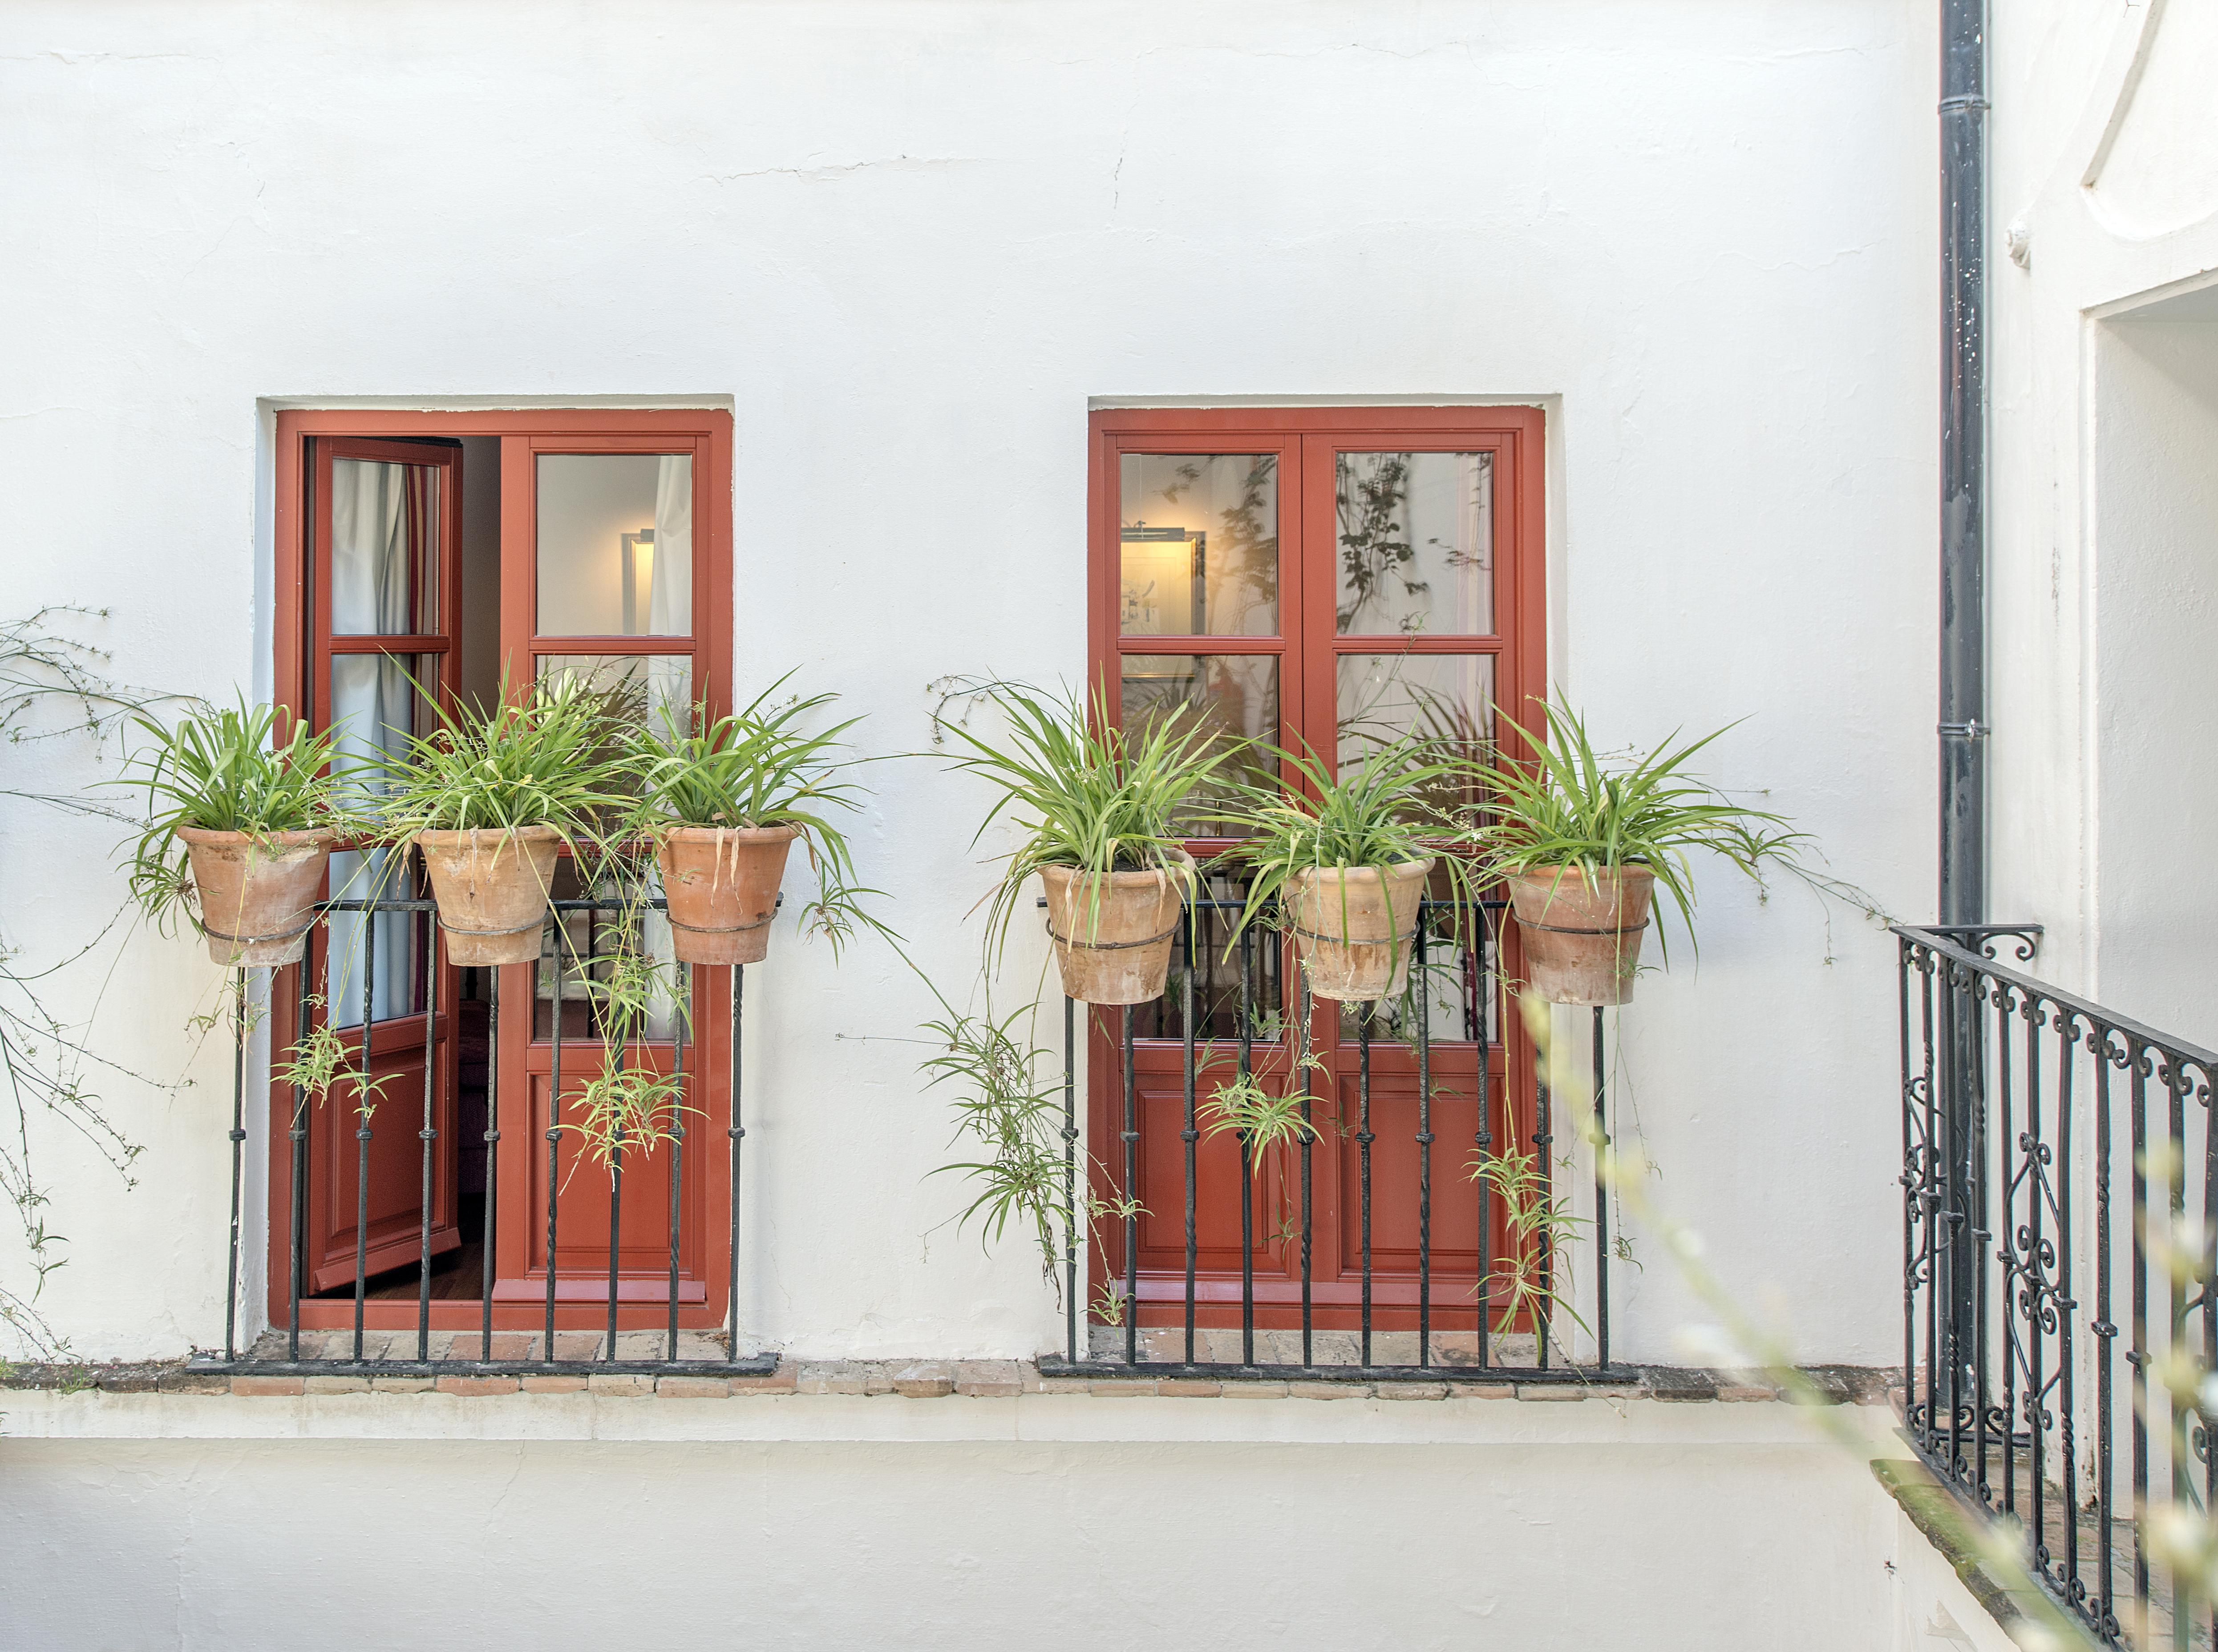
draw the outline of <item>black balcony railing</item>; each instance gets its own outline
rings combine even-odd
[[[2018,1525],[2029,1571],[2105,1643],[2136,1646],[2210,1644],[2209,1601],[2151,1556],[2150,1515],[2168,1505],[2199,1514],[2213,1508],[2218,1471],[2199,1385],[2218,1347],[2210,1224],[2218,1214],[2218,1162],[2209,1109],[2218,1057],[2037,981],[1999,961],[2030,962],[2038,930],[1899,928],[1902,1073],[1904,1343],[1908,1432],[1931,1469],[1976,1508]]]
[[[479,1258],[481,1287],[473,1327],[457,1329],[451,1297],[434,1323],[434,1165],[455,1145],[442,1142],[439,1118],[459,1121],[459,1108],[436,1097],[441,945],[431,900],[400,897],[324,901],[317,910],[326,943],[310,950],[321,978],[306,962],[295,968],[294,1029],[308,1027],[315,1005],[324,1016],[358,1013],[349,1043],[361,1066],[345,1080],[369,1077],[373,1026],[421,1019],[421,1117],[388,1126],[381,1115],[400,1111],[401,1092],[381,1095],[377,1109],[354,1108],[354,1236],[351,1327],[304,1330],[302,1308],[310,1278],[303,1247],[308,1200],[311,1109],[327,1101],[294,1085],[287,1124],[284,1263],[287,1318],[244,1350],[240,1345],[245,1158],[257,1118],[275,1118],[275,1110],[248,1103],[248,1050],[256,1022],[251,969],[236,969],[231,989],[234,1045],[227,1290],[223,1352],[195,1355],[193,1368],[214,1372],[378,1377],[668,1374],[759,1375],[775,1369],[776,1355],[739,1355],[743,968],[731,970],[727,1049],[729,1111],[724,1131],[729,1181],[730,1315],[722,1332],[680,1331],[680,1255],[685,1238],[682,1165],[692,1136],[711,1122],[698,1106],[700,1044],[688,1063],[687,1014],[672,1013],[666,1038],[682,1095],[661,1150],[668,1153],[666,1321],[654,1331],[640,1330],[637,1296],[622,1290],[623,1166],[636,1150],[618,1145],[610,1165],[605,1326],[580,1333],[574,1302],[558,1316],[558,1279],[573,1283],[576,1269],[557,1265],[562,1180],[560,1118],[548,1119],[544,1224],[545,1296],[538,1326],[518,1331],[517,1302],[495,1304],[502,1126],[526,1128],[527,1083],[500,1084],[500,969],[487,968],[486,1115],[480,1141],[486,1159]],[[413,1335],[370,1326],[371,1148],[381,1131],[405,1129],[420,1142],[420,1204]],[[606,970],[607,918],[661,910],[664,902],[614,894],[552,900],[531,1005],[532,1035],[552,1043],[549,1097],[562,1098],[567,1000],[579,977]],[[402,931],[422,972],[409,978],[405,1007],[379,1002],[380,917],[413,914]],[[672,969],[673,993],[690,1007],[694,970]],[[546,1030],[539,1029],[539,999],[548,971],[553,983]],[[273,1176],[270,1203],[274,1224],[279,1189]],[[393,1292],[379,1290],[380,1308],[389,1310]],[[343,942],[332,919],[355,931]]]
[[[1064,1198],[1069,1212],[1063,1262],[1066,1344],[1063,1358],[1041,1359],[1044,1374],[1270,1379],[1335,1377],[1416,1381],[1484,1373],[1496,1381],[1587,1383],[1623,1376],[1609,1356],[1610,1238],[1606,1192],[1597,1177],[1591,1211],[1571,1224],[1518,1222],[1506,1236],[1491,1181],[1471,1176],[1472,1164],[1527,1127],[1533,1186],[1516,1193],[1522,1209],[1561,1209],[1550,1097],[1541,1083],[1529,1118],[1489,1073],[1488,1050],[1514,1036],[1517,1017],[1501,993],[1499,933],[1506,902],[1423,902],[1412,960],[1414,990],[1396,1000],[1341,1006],[1354,1031],[1353,1116],[1341,1119],[1341,1174],[1329,1215],[1353,1238],[1354,1286],[1321,1303],[1315,1278],[1321,1202],[1314,1160],[1333,1105],[1289,1044],[1311,1024],[1312,1002],[1286,942],[1267,918],[1224,939],[1240,899],[1198,899],[1180,925],[1166,998],[1152,1004],[1098,1012],[1113,1050],[1114,1086],[1089,1097],[1088,1108],[1112,1110],[1115,1147],[1081,1159],[1077,1076],[1086,1055],[1080,1005],[1063,1001]],[[1239,1223],[1236,1303],[1221,1251],[1214,1279],[1200,1265],[1199,1144],[1203,1139],[1211,1058],[1247,1079],[1267,1041],[1309,1133],[1290,1148],[1291,1222],[1278,1234],[1257,1233],[1259,1158],[1246,1131],[1237,1129]],[[1149,1033],[1159,1057],[1177,1047],[1182,1277],[1159,1267],[1143,1283],[1139,1187],[1149,1143],[1138,1079]],[[1397,1044],[1408,1052],[1416,1083],[1396,1099],[1409,1124],[1396,1183],[1415,1207],[1394,1212],[1380,1203],[1373,1176],[1386,1141],[1373,1106],[1374,1050]],[[1477,1092],[1470,1135],[1453,1142],[1436,1131],[1436,1101],[1445,1095],[1431,1027],[1435,998],[1453,1005]],[[1590,1284],[1580,1295],[1591,1362],[1573,1362],[1552,1320],[1570,1294],[1565,1244],[1591,1245]],[[1444,1240],[1434,1200],[1449,1176],[1468,1177],[1478,1195],[1475,1221]],[[1403,1219],[1392,1305],[1391,1331],[1374,1232],[1381,1213]],[[1097,1259],[1118,1239],[1122,1278],[1098,1281],[1091,1304],[1081,1297],[1081,1253],[1090,1235]],[[1604,1012],[1591,1012],[1595,1117],[1605,1118]],[[1259,1302],[1258,1252],[1292,1284]],[[1472,1263],[1436,1267],[1436,1254],[1451,1247]]]

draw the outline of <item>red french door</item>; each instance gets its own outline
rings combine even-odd
[[[431,707],[557,671],[585,672],[650,702],[728,708],[731,665],[730,416],[704,410],[522,410],[497,411],[284,411],[277,419],[276,656],[279,702],[320,727],[340,727],[348,762],[431,727]],[[613,1225],[620,1322],[660,1328],[668,1317],[672,1216],[678,1220],[680,1324],[721,1325],[729,1307],[731,1225],[728,970],[692,970],[630,1059],[688,1075],[683,1164],[665,1147],[624,1154],[620,1212],[607,1170],[577,1160],[573,1135],[554,1129],[602,1056],[579,976],[605,966],[610,938],[602,913],[561,913],[567,944],[471,987],[477,1010],[498,999],[486,1125],[462,1116],[459,1053],[462,982],[426,916],[333,913],[303,968],[281,974],[272,994],[273,1049],[326,1017],[358,1052],[367,1024],[370,1075],[387,1080],[365,1118],[348,1083],[305,1115],[300,1191],[288,1218],[275,1198],[270,1235],[270,1315],[287,1314],[291,1234],[300,1234],[303,1327],[351,1325],[358,1232],[368,1276],[418,1261],[428,1209],[434,1260],[462,1249],[468,1290],[431,1293],[435,1327],[476,1327],[489,1290],[497,1328],[530,1331],[544,1322],[550,1189],[559,1326],[598,1329],[606,1323]],[[408,857],[337,856],[331,894],[418,894]],[[270,1185],[292,1186],[292,1090],[272,1083]],[[402,1291],[369,1288],[362,1319],[371,1329],[416,1325],[414,1285]],[[480,1249],[486,1222],[462,1187],[463,1154],[489,1148],[490,1255]],[[497,510],[463,512],[462,454],[481,443],[473,488],[493,494]],[[566,863],[556,896],[584,897]],[[464,624],[464,589],[483,605]]]
[[[369,1090],[346,1081],[304,1115],[309,1152],[301,1200],[303,1292],[325,1291],[421,1258],[426,1189],[420,1130],[450,1140],[456,1124],[455,973],[441,966],[434,926],[425,914],[336,913],[311,935],[307,1022],[338,1030],[360,1071],[367,1030]],[[431,704],[452,702],[461,618],[462,453],[455,445],[325,437],[310,443],[309,658],[305,708],[312,727],[338,734],[338,767],[358,770],[429,727]],[[415,896],[416,872],[405,853],[346,849],[333,855],[326,895],[337,899]],[[461,1245],[453,1155],[437,1154],[429,1182],[430,1251],[437,1258]]]
[[[1494,740],[1493,704],[1529,725],[1546,691],[1540,413],[1533,408],[1121,410],[1093,416],[1089,493],[1090,672],[1122,727],[1182,704],[1224,732],[1314,752],[1335,768],[1415,726],[1471,751]],[[1197,1322],[1239,1323],[1244,1247],[1251,1247],[1259,1326],[1299,1324],[1305,1267],[1316,1326],[1349,1327],[1360,1297],[1366,1146],[1374,1326],[1385,1330],[1417,1325],[1421,1219],[1429,1230],[1431,1325],[1469,1333],[1477,1323],[1481,1201],[1468,1172],[1483,1129],[1492,1145],[1529,1139],[1533,1112],[1530,1050],[1502,1008],[1498,981],[1518,972],[1514,931],[1456,935],[1445,909],[1434,916],[1424,975],[1433,1098],[1420,1108],[1413,999],[1372,1012],[1368,1116],[1362,1098],[1363,1038],[1356,1006],[1309,1004],[1305,1067],[1298,970],[1276,936],[1258,931],[1246,945],[1255,1072],[1274,1094],[1308,1086],[1316,1134],[1306,1156],[1287,1146],[1262,1155],[1243,1200],[1237,1138],[1208,1131],[1205,1102],[1236,1061],[1242,956],[1226,951],[1228,913],[1211,913],[1193,959],[1200,1116],[1186,1117],[1180,953],[1166,999],[1133,1012],[1134,1148],[1128,1191],[1142,1210],[1129,1259],[1120,1221],[1099,1222],[1091,1250],[1098,1318],[1121,1315],[1130,1260],[1142,1326],[1184,1317],[1188,1131],[1193,1129]],[[1088,1143],[1094,1191],[1112,1203],[1127,1189],[1119,1013],[1096,1012],[1088,1042]],[[1236,902],[1245,882],[1217,871],[1206,897]],[[1231,840],[1198,836],[1188,846],[1205,863]],[[1502,1255],[1498,1210],[1488,1253]]]
[[[722,1230],[711,1219],[728,1142],[711,1118],[728,1101],[728,970],[673,969],[674,991],[657,1004],[645,1037],[620,1053],[626,1062],[683,1078],[683,1140],[627,1148],[610,1166],[585,1156],[577,1135],[561,1128],[610,1049],[595,1018],[591,980],[607,974],[618,913],[560,911],[540,961],[501,970],[498,1060],[504,1099],[496,1301],[545,1304],[551,1265],[558,1323],[604,1323],[612,1280],[622,1324],[662,1325],[671,1300],[672,1226],[678,1234],[676,1289],[683,1321],[719,1322]],[[512,679],[571,677],[616,696],[628,715],[655,722],[703,704],[710,719],[729,708],[728,633],[716,620],[730,613],[728,559],[718,554],[712,483],[721,457],[716,432],[581,430],[503,438],[502,654]],[[666,966],[671,961],[667,923],[647,913],[630,940]],[[567,854],[556,876],[557,900],[592,897]]]

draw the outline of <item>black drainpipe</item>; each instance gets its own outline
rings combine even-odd
[[[1985,923],[1986,896],[1985,531],[1986,378],[1985,349],[1986,0],[1942,0],[1942,381],[1940,661],[1939,922],[1948,926]]]

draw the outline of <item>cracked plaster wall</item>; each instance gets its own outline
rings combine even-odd
[[[1532,399],[1549,410],[1552,670],[1614,743],[1750,719],[1717,746],[1717,776],[1813,831],[1837,872],[1909,917],[1929,911],[1932,823],[1935,178],[1931,8],[1906,0],[1567,0],[1531,4],[650,4],[441,5],[14,4],[0,14],[0,312],[9,316],[0,423],[10,612],[51,602],[108,605],[88,629],[131,680],[217,696],[270,683],[270,409],[279,400],[711,399],[735,411],[739,685],[792,671],[864,712],[870,751],[923,746],[929,680],[963,671],[1056,679],[1082,669],[1084,419],[1089,399]],[[1695,1220],[1732,1286],[1781,1311],[1803,1358],[1883,1362],[1897,1335],[1893,946],[1865,922],[1786,884],[1767,903],[1705,869],[1701,957],[1681,948],[1621,1018],[1620,1130],[1645,1130],[1670,1206]],[[1053,1346],[1059,1318],[1020,1245],[989,1257],[953,1228],[944,1107],[920,1096],[907,1036],[930,1000],[869,947],[839,968],[786,927],[750,1001],[747,1320],[761,1337],[810,1355],[1007,1355]],[[98,1036],[127,1066],[198,1080],[174,1102],[113,1086],[117,1116],[148,1148],[130,1194],[57,1133],[45,1144],[71,1258],[42,1303],[88,1356],[170,1354],[220,1337],[227,1080],[220,1052],[191,1055],[181,1024],[217,985],[190,945],[142,937],[111,950]],[[919,762],[883,764],[858,851],[922,962],[961,991],[975,962],[978,790]],[[9,940],[43,961],[78,943],[123,894],[101,832],[1,801],[0,908]],[[1652,1246],[1622,1276],[1614,1321],[1623,1355],[1666,1360],[1691,1309]],[[80,754],[46,752],[43,783],[96,779]]]

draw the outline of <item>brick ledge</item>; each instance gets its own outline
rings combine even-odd
[[[693,1374],[425,1374],[228,1375],[191,1370],[185,1361],[16,1365],[0,1370],[0,1389],[283,1397],[356,1392],[430,1392],[463,1397],[525,1393],[589,1393],[613,1397],[726,1398],[762,1395],[895,1395],[914,1399],[1086,1394],[1107,1397],[1355,1399],[1426,1402],[1456,1398],[1561,1402],[1595,1399],[1641,1399],[1673,1403],[1777,1401],[1781,1392],[1756,1374],[1665,1367],[1631,1367],[1605,1381],[1560,1377],[1543,1383],[1447,1368],[1433,1379],[1337,1378],[1328,1366],[1299,1377],[1252,1378],[1232,1371],[1203,1376],[1188,1368],[1151,1377],[1144,1365],[1119,1376],[1044,1374],[1032,1361],[784,1361],[768,1375],[723,1377]],[[1832,1365],[1803,1368],[1827,1404],[1889,1404],[1899,1378],[1887,1369]]]

